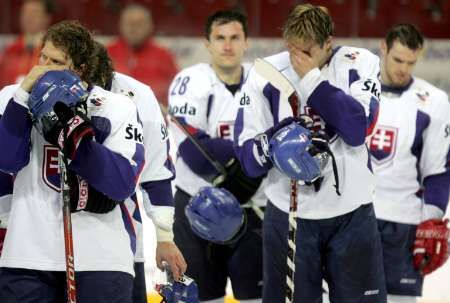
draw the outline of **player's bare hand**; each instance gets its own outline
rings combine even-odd
[[[185,261],[183,256],[177,246],[172,242],[157,242],[156,253],[156,264],[159,269],[163,270],[163,261],[169,264],[171,270],[173,274],[174,279],[178,281],[182,276],[185,272],[187,268],[187,265]]]
[[[21,88],[30,93],[34,84],[42,75],[48,71],[53,70],[62,70],[67,69],[67,66],[59,65],[35,65],[30,71],[24,79],[21,84]]]
[[[317,67],[319,67],[320,61],[320,55],[315,47],[309,48],[305,50],[297,46],[292,43],[287,43],[287,47],[290,55],[290,60],[292,65],[294,69],[302,79],[308,72]]]

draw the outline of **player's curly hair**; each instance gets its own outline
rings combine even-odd
[[[319,44],[321,48],[327,39],[334,34],[334,26],[331,17],[328,13],[328,9],[322,6],[316,6],[309,4],[299,4],[290,13],[283,27],[283,36],[286,41],[301,39],[308,41],[308,40],[312,40]]]
[[[95,67],[92,72],[91,77],[92,84],[99,86],[105,89],[109,90],[112,82],[114,69],[112,61],[105,46],[101,43],[95,40],[95,54],[96,62],[94,65]]]
[[[91,85],[92,81],[93,73],[97,63],[95,42],[92,33],[85,27],[76,21],[63,21],[58,23],[57,23],[49,28],[43,38],[43,44],[49,41],[57,48],[65,52],[71,59],[73,63],[75,71],[78,73],[81,79]]]

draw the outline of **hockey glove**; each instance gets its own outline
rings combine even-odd
[[[77,148],[83,139],[90,140],[94,137],[94,130],[89,118],[79,111],[70,109],[68,106],[61,102],[57,102],[53,109],[55,115],[47,118],[47,120],[42,122],[43,128],[43,136],[48,142],[58,147],[68,159],[73,160],[75,157]]]
[[[447,227],[448,219],[443,220],[439,219],[431,219],[418,224],[416,232],[416,237],[413,248],[413,259],[415,268],[425,275],[429,274],[443,265],[449,257],[448,244],[450,236],[450,229]]]
[[[116,201],[108,197],[104,194],[98,191],[87,183],[87,181],[82,178],[71,171],[67,169],[67,179],[70,190],[70,204],[71,212],[75,212],[84,210],[89,212],[101,214],[107,213],[113,210],[121,201]]]
[[[272,168],[272,163],[269,156],[269,141],[277,131],[286,126],[294,122],[298,121],[298,119],[293,117],[287,117],[272,127],[266,130],[265,132],[258,135],[254,138],[255,148],[256,146],[256,152],[255,156],[260,165],[268,168]]]
[[[215,177],[212,182],[214,186],[225,189],[232,193],[236,198],[240,204],[244,204],[248,202],[258,189],[262,181],[264,176],[256,178],[252,178],[247,176],[243,171],[241,167],[240,163],[237,159],[233,157],[225,166],[226,174],[221,174]]]

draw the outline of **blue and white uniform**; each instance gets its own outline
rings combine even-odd
[[[133,223],[132,231],[135,235],[135,277],[133,291],[133,303],[146,302],[147,297],[144,267],[144,249],[150,245],[143,243],[143,232],[140,205],[144,205],[144,209],[153,222],[157,233],[157,241],[173,241],[172,229],[174,209],[171,181],[175,176],[174,168],[169,155],[169,141],[167,127],[159,105],[153,92],[150,87],[126,75],[115,72],[109,90],[116,93],[125,95],[133,101],[136,105],[143,129],[146,163],[141,175],[139,190],[141,194],[135,194],[125,201],[127,215],[132,219]],[[138,197],[142,197],[144,201],[138,201]]]
[[[298,227],[295,283],[298,287],[294,297],[300,302],[314,302],[321,297],[322,277],[330,283],[331,297],[337,302],[360,302],[364,296],[373,296],[372,302],[385,302],[384,280],[381,268],[382,261],[381,247],[372,206],[374,185],[374,177],[370,167],[370,156],[365,142],[367,137],[372,131],[377,117],[380,86],[378,78],[380,59],[365,49],[342,46],[334,50],[329,60],[321,69],[314,68],[301,79],[291,65],[288,51],[265,58],[289,80],[299,97],[298,112],[309,115],[314,121],[314,127],[324,129],[331,138],[330,148],[336,159],[341,195],[337,195],[331,160],[322,171],[324,179],[318,192],[313,186],[298,185]],[[252,68],[242,90],[248,102],[239,109],[234,132],[237,152],[244,169],[249,175],[256,176],[268,173],[268,185],[264,188],[269,201],[264,220],[264,284],[269,286],[264,290],[263,300],[269,302],[283,302],[286,272],[287,236],[288,222],[287,217],[290,201],[290,179],[266,162],[261,161],[262,155],[256,147],[254,138],[293,113],[288,97],[284,95]]]
[[[111,87],[112,92],[125,95],[133,101],[136,105],[143,128],[146,164],[141,175],[139,188],[142,192],[143,196],[143,202],[146,212],[153,221],[157,228],[165,229],[170,232],[172,223],[173,211],[173,198],[171,185],[171,181],[175,176],[175,171],[169,153],[169,140],[167,127],[159,105],[153,92],[150,87],[126,75],[115,72]],[[136,227],[136,231],[139,235],[142,231],[141,221],[138,214],[140,212],[135,213],[137,203],[137,199],[134,195],[125,201],[129,207],[130,215],[135,219]],[[136,262],[143,262],[142,236],[138,236],[136,255]],[[172,239],[163,237],[158,241],[171,241]],[[161,214],[160,211],[168,211],[168,214]],[[164,219],[169,219],[165,223]]]
[[[0,101],[4,109],[0,124],[0,141],[2,145],[0,167],[2,171],[16,175],[8,224],[8,230],[0,263],[2,267],[30,269],[45,271],[65,271],[65,260],[58,158],[58,149],[47,143],[41,135],[33,128],[26,103],[29,95],[19,88],[14,89],[12,99],[8,87],[1,92]],[[76,158],[70,163],[69,168],[87,180],[93,187],[114,199],[123,200],[134,193],[137,180],[144,165],[144,146],[137,136],[142,135],[142,127],[139,121],[135,105],[128,98],[108,92],[98,87],[92,87],[87,102],[87,111],[95,130],[95,140],[82,142],[78,148]],[[127,227],[133,224],[126,218],[122,207],[116,207],[112,212],[100,215],[87,212],[72,213],[73,234],[76,271],[117,271],[134,275],[131,236]],[[129,136],[130,130],[135,136]]]
[[[335,53],[328,64],[321,70],[315,69],[308,73],[304,79],[300,79],[290,64],[288,51],[266,58],[266,59],[287,77],[296,89],[300,100],[299,113],[311,115],[315,122],[315,127],[323,128],[331,137],[331,150],[336,158],[338,168],[341,197],[337,195],[334,186],[335,182],[333,177],[331,160],[323,171],[324,179],[320,192],[315,192],[314,187],[302,186],[299,191],[298,217],[308,219],[320,219],[329,218],[344,214],[373,201],[374,177],[368,166],[369,154],[364,143],[368,132],[373,126],[378,106],[379,83],[377,77],[379,70],[379,59],[364,49],[341,47]],[[251,102],[240,109],[235,126],[235,134],[240,151],[240,159],[249,175],[260,175],[267,172],[267,168],[260,163],[253,150],[253,138],[285,118],[293,115],[291,107],[287,100],[287,96],[279,96],[279,91],[252,69],[243,90]],[[288,212],[290,192],[289,179],[278,170],[272,168],[268,173],[268,183],[265,192],[270,201],[283,211]]]
[[[170,158],[168,154],[169,148],[167,127],[158,103],[150,87],[126,75],[115,72],[112,82],[108,90],[112,92],[124,95],[132,100],[136,105],[143,130],[146,164],[141,174],[140,185],[136,190],[142,190],[142,195],[134,194],[125,200],[124,204],[127,208],[121,208],[126,219],[134,224],[126,224],[131,239],[130,243],[132,250],[135,254],[135,262],[140,264],[135,269],[136,277],[133,291],[135,296],[146,299],[145,281],[143,264],[144,260],[144,252],[143,233],[141,215],[139,204],[144,204],[147,213],[152,219],[158,231],[158,241],[172,241],[173,205],[173,198],[171,186],[171,181],[174,177],[174,169]],[[5,227],[10,210],[13,185],[12,175],[0,172],[1,180],[0,185],[1,191],[0,220],[3,219],[1,227]],[[5,88],[4,94],[12,94],[19,85],[12,85]],[[144,198],[144,202],[138,203],[138,196]],[[137,283],[136,279],[142,280]],[[137,302],[136,297],[133,302]]]
[[[235,246],[216,245],[199,238],[191,230],[184,213],[184,208],[191,197],[198,192],[201,187],[210,185],[211,177],[219,174],[174,122],[169,122],[169,129],[174,138],[177,152],[176,167],[177,175],[175,181],[177,189],[175,196],[175,217],[174,230],[175,242],[182,252],[188,264],[187,274],[197,282],[199,289],[199,297],[201,301],[213,300],[225,296],[227,277],[231,280],[234,294],[237,299],[255,299],[261,297],[262,277],[261,221],[250,208],[246,208],[248,220],[248,230]],[[200,63],[180,71],[174,79],[169,90],[169,112],[179,120],[197,140],[218,161],[224,165],[235,156],[233,145],[233,130],[240,101],[234,98],[235,93],[240,90],[243,79],[248,75],[249,64],[243,64],[240,84],[228,85],[221,81],[211,66],[207,64]],[[252,198],[252,203],[261,206],[267,202],[263,192],[264,180],[258,191]]]
[[[236,116],[239,105],[239,100],[235,100],[233,95],[208,64],[200,63],[181,71],[175,78],[170,87],[169,94],[169,110],[171,114],[179,119],[205,148],[212,153],[216,160],[224,164],[234,156],[234,152],[232,142],[234,138],[233,134]],[[178,153],[176,164],[177,177],[175,181],[176,186],[192,196],[197,193],[201,187],[211,185],[203,176],[219,174],[210,163],[202,156],[199,160],[198,152],[183,132],[173,123],[169,123],[170,132],[174,137]],[[260,189],[252,199],[255,204],[264,205],[266,199]],[[250,64],[244,64],[242,78],[245,78],[249,70]]]
[[[383,85],[378,122],[369,144],[376,181],[374,204],[380,231],[382,235],[387,288],[389,295],[420,296],[422,291],[423,277],[413,266],[411,248],[413,244],[417,225],[426,220],[436,218],[441,219],[444,215],[449,201],[450,183],[450,104],[446,93],[419,78],[413,77],[406,86],[396,88]]]

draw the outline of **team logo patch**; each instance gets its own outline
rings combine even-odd
[[[353,52],[351,52],[344,55],[347,59],[348,58],[353,61],[358,57],[360,53],[357,51]]]
[[[90,99],[90,103],[94,105],[95,106],[101,106],[102,104],[103,103],[101,98],[95,97],[97,98],[94,98]]]
[[[397,128],[386,126],[378,125],[376,130],[374,134],[371,138],[369,147],[375,163],[380,164],[390,161],[394,157],[396,150],[396,145],[398,134]]]
[[[59,150],[56,146],[44,145],[43,162],[42,172],[42,176],[44,183],[54,190],[60,192],[61,188],[60,183],[60,174],[58,156]]]
[[[81,85],[81,83],[77,83],[71,86],[69,90],[75,95],[79,95],[83,97],[85,97],[87,93],[86,93]]]
[[[419,99],[423,102],[426,102],[429,96],[429,92],[427,91],[422,90],[422,91],[417,92],[416,94]]]

